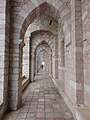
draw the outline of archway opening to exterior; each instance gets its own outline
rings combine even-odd
[[[45,68],[45,64],[44,60],[41,64],[43,70]]]
[[[38,56],[37,61],[37,73],[42,74],[49,74],[49,60],[50,62],[48,54],[46,51],[41,51]]]

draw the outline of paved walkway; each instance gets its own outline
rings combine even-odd
[[[71,113],[67,107],[61,96],[58,92],[53,83],[51,79],[46,75],[47,76],[38,76],[35,78],[35,82],[31,83],[25,91],[23,97],[23,104],[22,108],[21,108],[17,111],[12,112],[7,114],[5,118],[3,119],[6,120],[74,120],[74,118],[73,118]]]

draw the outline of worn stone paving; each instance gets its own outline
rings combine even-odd
[[[12,113],[7,113],[3,119],[4,120],[74,120],[70,111],[66,105],[64,101],[59,93],[55,87],[51,79],[47,75],[45,76],[38,76],[36,77],[34,82],[30,84],[26,90],[25,91],[23,97],[23,101],[22,106],[18,111],[10,112]]]

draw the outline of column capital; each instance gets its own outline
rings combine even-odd
[[[23,41],[21,41],[19,45],[22,47],[26,46],[25,45],[25,42]]]

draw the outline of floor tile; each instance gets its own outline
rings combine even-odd
[[[37,80],[36,78],[35,82],[31,83],[27,88],[24,93],[22,99],[23,99],[23,103],[22,108],[21,107],[18,111],[10,112],[12,113],[7,113],[5,118],[2,120],[74,120],[74,119],[71,113],[61,96],[55,87],[55,86],[50,77],[46,76],[46,78],[42,76],[37,76]]]

